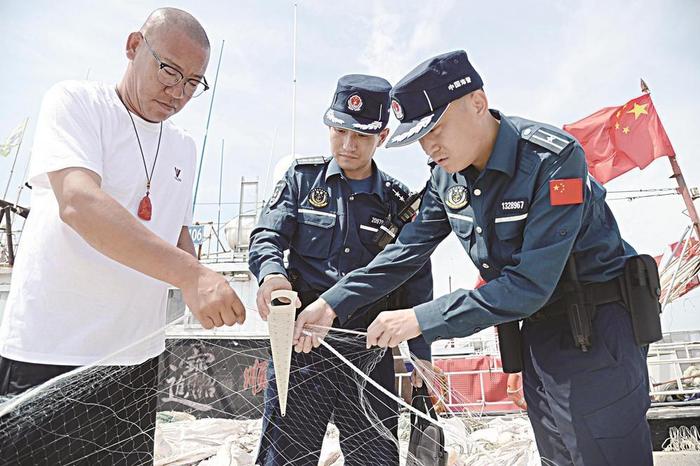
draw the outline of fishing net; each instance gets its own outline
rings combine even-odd
[[[160,465],[254,465],[260,448],[267,459],[272,455],[278,464],[371,465],[420,464],[408,452],[410,404],[370,378],[372,371],[386,363],[386,349],[366,349],[365,335],[331,330],[323,341],[322,347],[292,364],[286,416],[282,418],[272,407],[278,404],[267,338],[240,338],[202,331],[195,337],[168,338],[164,354],[139,366],[92,366],[78,368],[0,404],[0,465],[110,464],[115,465],[155,464]],[[540,464],[526,418],[501,419],[502,425],[494,426],[467,410],[456,414],[444,409],[437,421],[427,418],[444,430],[449,465]],[[446,403],[447,379],[403,350],[403,359],[418,370],[437,404]],[[460,403],[459,393],[450,392],[451,404]]]
[[[697,426],[683,426],[677,427],[673,426],[669,428],[669,436],[665,441],[663,445],[663,450],[676,452],[683,451],[700,451],[700,435]]]

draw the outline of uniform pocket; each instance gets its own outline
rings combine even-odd
[[[592,436],[595,440],[601,452],[610,464],[624,464],[647,465],[651,466],[652,462],[649,427],[646,420],[646,412],[650,404],[646,383],[640,383],[635,389],[610,405],[606,406],[584,416],[585,421]]]
[[[297,218],[297,229],[293,243],[295,251],[300,255],[315,258],[327,258],[331,247],[334,231],[337,219],[337,215],[332,212],[315,211],[308,209],[298,209]]]
[[[494,224],[495,234],[499,239],[504,241],[511,240],[522,235],[525,223],[524,218],[523,220],[511,221],[502,222]]]
[[[458,236],[465,239],[470,237],[473,231],[474,221],[472,217],[467,215],[448,212],[447,214],[451,227],[452,231]]]

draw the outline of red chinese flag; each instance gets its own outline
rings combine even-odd
[[[636,167],[643,169],[655,159],[664,156],[675,156],[674,150],[659,118],[649,94],[644,94],[619,107],[607,107],[575,123],[564,125],[564,129],[578,139],[584,149],[590,173],[600,182],[604,183]]]
[[[583,182],[581,178],[573,178],[571,179],[557,179],[549,181],[550,200],[551,206],[581,204],[583,201]]]

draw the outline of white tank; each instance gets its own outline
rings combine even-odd
[[[244,216],[239,219],[239,217],[235,217],[226,224],[224,228],[224,233],[227,241],[230,248],[235,249],[243,248],[249,246],[249,238],[257,220],[258,219],[251,216]],[[239,225],[239,221],[240,219],[241,235],[238,235]]]
[[[272,175],[272,179],[268,189],[267,190],[268,192],[264,194],[269,198],[273,191],[278,181],[282,179],[287,171],[291,165],[294,159],[300,157],[299,154],[295,156],[291,154],[281,158],[276,164],[273,170]]]

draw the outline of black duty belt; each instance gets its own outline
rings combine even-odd
[[[593,283],[582,285],[586,302],[596,306],[613,302],[623,301],[623,295],[621,290],[619,277],[607,282]],[[566,299],[566,292],[562,292],[554,301],[549,303],[528,318],[527,321],[532,322],[538,322],[556,317],[565,316],[567,312]]]

